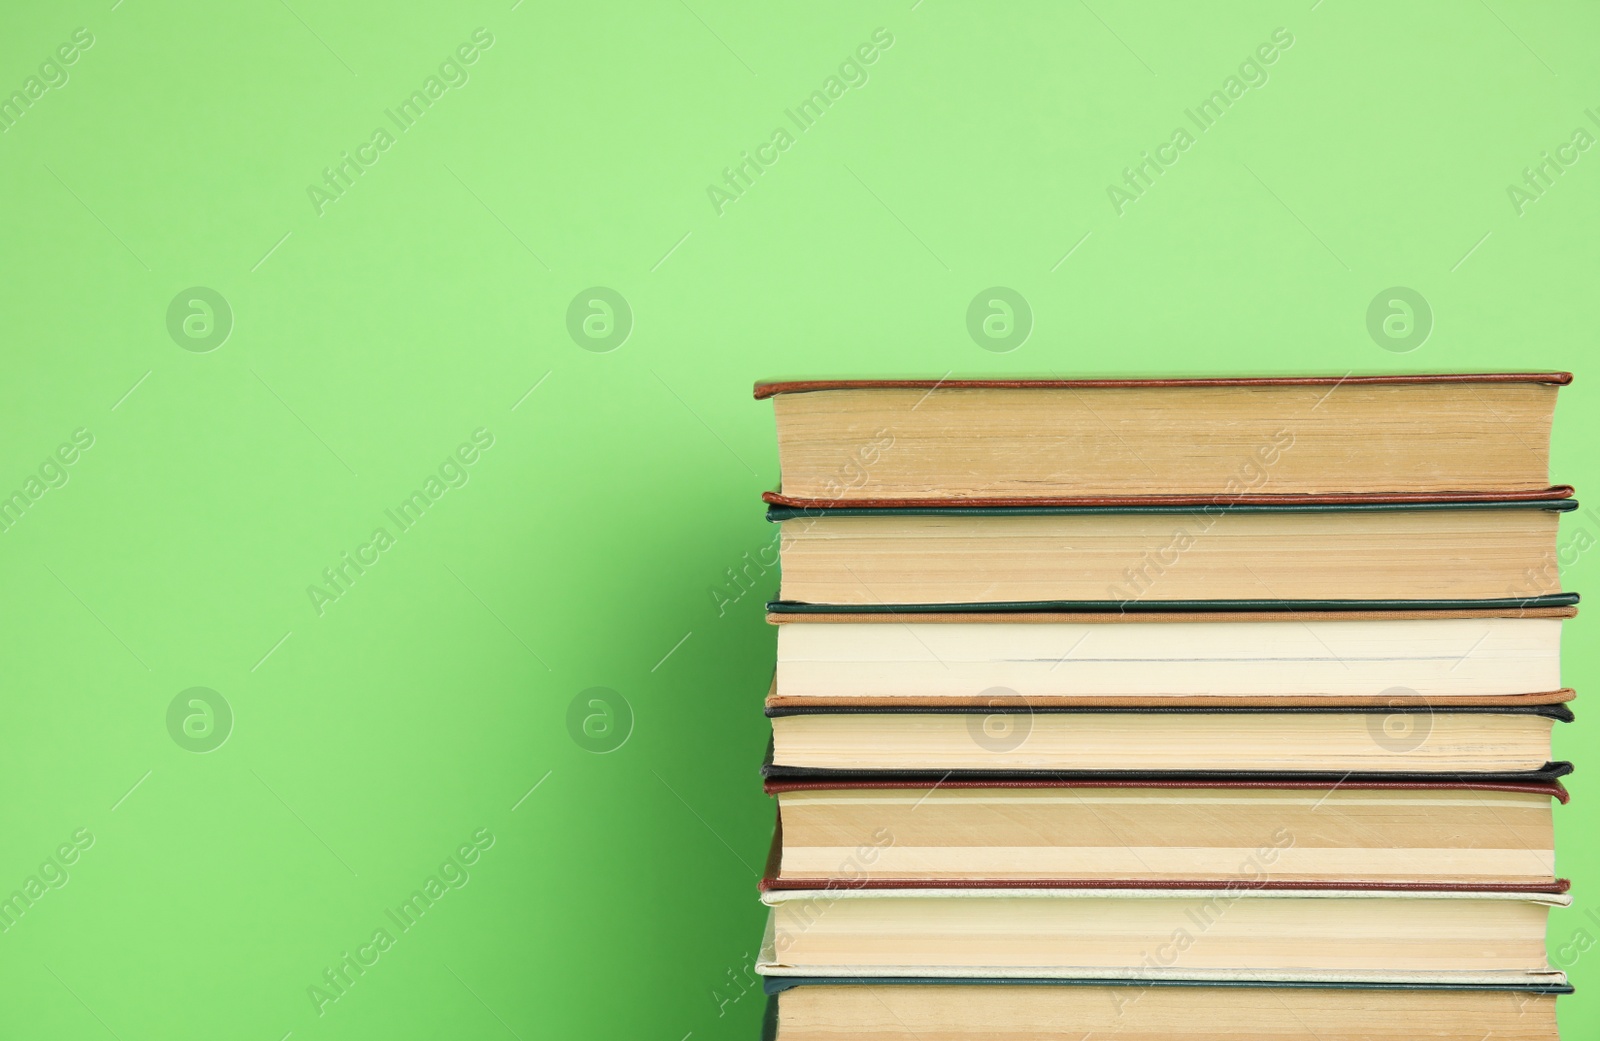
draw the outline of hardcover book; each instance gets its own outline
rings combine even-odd
[[[1242,883],[1232,888],[1126,888],[881,889],[846,886],[766,891],[769,920],[757,969],[764,975],[937,977],[952,979],[1023,978],[1135,979],[1175,978],[1206,981],[1383,982],[1422,984],[1562,984],[1566,978],[1546,962],[1545,933],[1548,910],[1571,903],[1565,894],[1465,889],[1267,889]]]
[[[792,506],[843,504],[886,506],[960,502],[966,505],[1105,504],[1175,496],[1194,502],[1392,500],[1560,498],[1571,491],[1548,484],[1549,437],[1557,390],[1572,380],[1567,372],[1534,373],[1182,379],[801,380],[758,383],[755,397],[774,400],[782,486],[767,501]]]
[[[1002,1038],[1012,1041],[1337,1041],[1557,1041],[1556,996],[1573,991],[1565,984],[1433,985],[1242,983],[1139,979],[1128,980],[968,979],[955,986],[949,981],[915,977],[767,977],[770,998],[764,1026],[766,1041],[835,1041],[844,1037],[891,1041],[965,1041],[970,1038]]]
[[[1268,776],[1175,779],[1154,774],[1139,778],[1059,779],[991,778],[768,780],[766,790],[777,797],[780,823],[762,890],[770,892],[841,882],[860,890],[1066,888],[1247,886],[1262,889],[1491,889],[1559,894],[1567,887],[1555,878],[1552,803],[1569,797],[1555,778],[1367,779],[1346,775],[1317,781]]]
[[[929,704],[1032,707],[1063,706],[1361,706],[1368,707],[1548,704],[1571,700],[1561,685],[1559,656],[1562,622],[1576,613],[1572,607],[1515,607],[1491,609],[1412,611],[1045,612],[773,612],[768,618],[778,625],[776,679],[768,707]]]
[[[1550,760],[1554,725],[1574,719],[1565,704],[1486,707],[1395,706],[1383,711],[1346,707],[1264,709],[1144,706],[1121,709],[1044,707],[999,698],[993,706],[948,706],[931,699],[906,698],[904,704],[885,707],[768,707],[774,740],[764,776],[780,778],[895,774],[960,777],[980,773],[1043,773],[1100,776],[1143,773],[1390,774],[1514,774],[1542,770]]]
[[[1555,562],[1559,514],[1578,508],[1573,499],[1544,502],[1397,504],[1310,506],[1125,507],[845,508],[806,510],[770,507],[767,518],[780,524],[781,601],[881,609],[882,605],[965,605],[1091,602],[1146,610],[1170,602],[1221,601],[1355,602],[1364,601],[1528,601],[1561,593]]]

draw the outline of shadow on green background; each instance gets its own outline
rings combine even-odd
[[[762,999],[743,990],[763,919],[754,892],[772,821],[756,775],[773,643],[760,603],[777,588],[758,493],[777,481],[770,408],[749,398],[755,378],[782,375],[1253,374],[1569,368],[1579,371],[1558,412],[1553,477],[1587,490],[1596,428],[1590,377],[1600,153],[1571,143],[1600,129],[1592,46],[1600,19],[1589,5],[1241,3],[1220,14],[1119,4],[817,4],[771,12],[713,0],[558,8],[532,0],[412,7],[271,0],[234,7],[110,0],[0,15],[0,127],[4,243],[0,488],[25,495],[0,537],[6,719],[0,743],[0,890],[38,894],[0,937],[7,1024],[18,1036],[77,1038],[754,1037]],[[1561,1006],[1570,1037],[1600,1027],[1593,828],[1583,700],[1556,751],[1580,762],[1557,840],[1577,905],[1553,918],[1551,953],[1580,989]],[[1368,305],[1393,286],[1427,301],[1426,334],[1368,332]],[[969,332],[968,304],[992,286],[1027,301],[1026,334]],[[1585,511],[1563,521],[1570,589],[1593,575],[1600,520]],[[1566,682],[1585,690],[1595,670],[1590,618],[1568,625]]]

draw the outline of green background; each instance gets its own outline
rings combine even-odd
[[[741,990],[763,921],[754,890],[772,819],[756,775],[773,641],[760,609],[777,576],[751,567],[743,596],[728,578],[772,544],[757,496],[777,480],[770,407],[749,398],[757,377],[877,374],[1266,374],[1570,368],[1580,373],[1557,413],[1553,477],[1593,484],[1595,283],[1600,151],[1588,151],[1520,214],[1506,191],[1600,108],[1596,7],[1562,3],[1233,3],[1224,11],[1119,3],[812,3],[769,10],[720,0],[558,6],[535,0],[419,5],[262,0],[227,6],[124,0],[9,7],[0,20],[0,92],[18,90],[82,26],[95,41],[1,138],[4,348],[0,371],[0,493],[23,489],[59,444],[85,429],[95,442],[0,538],[4,721],[0,736],[0,896],[20,886],[80,828],[96,841],[0,940],[6,1034],[62,1038],[735,1038],[755,1036],[761,998]],[[1559,818],[1560,867],[1577,899],[1551,926],[1551,953],[1580,989],[1560,1010],[1569,1037],[1600,1031],[1600,846],[1583,709],[1556,749],[1581,764]],[[430,109],[320,214],[307,191],[482,26],[494,40]],[[853,87],[720,214],[707,192],[880,27],[893,37]],[[478,429],[495,441],[440,500],[320,613],[306,590],[371,534]],[[1033,310],[1028,340],[1007,354],[984,349],[967,330],[968,303],[990,286],[1014,288]],[[227,743],[204,755],[169,735],[168,704],[195,685],[219,691],[235,716]],[[1401,354],[1368,333],[1368,303],[1389,286],[1414,288],[1433,309],[1428,339]],[[617,290],[633,312],[626,342],[601,354],[568,332],[568,304],[593,285]],[[215,289],[233,311],[227,341],[201,354],[168,331],[168,303],[190,286]],[[385,917],[480,828],[495,843],[408,933]],[[1295,41],[1205,133],[1185,117],[1282,26]],[[588,752],[569,728],[569,705],[596,686],[626,699],[613,752]],[[1106,188],[1182,125],[1198,140],[1119,216]],[[387,923],[396,942],[321,1016],[307,990]],[[1593,585],[1600,519],[1565,517],[1569,589]],[[1593,616],[1567,627],[1566,682],[1582,690],[1595,679]]]

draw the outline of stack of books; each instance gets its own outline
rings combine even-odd
[[[1575,507],[1571,488],[1548,485],[1550,431],[1561,373],[1530,374],[1143,380],[836,380],[758,384],[776,410],[782,489],[765,496],[780,537],[781,593],[767,608],[778,633],[776,675],[766,703],[774,738],[763,776],[780,816],[761,897],[771,910],[759,966],[770,997],[766,1030],[779,1041],[1180,1039],[1546,1041],[1556,1037],[1555,996],[1571,989],[1545,959],[1546,913],[1571,901],[1554,871],[1553,811],[1571,764],[1550,761],[1553,727],[1572,718],[1559,670],[1560,631],[1578,597],[1559,588],[1558,515]]]

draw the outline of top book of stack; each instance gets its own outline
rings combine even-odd
[[[1567,498],[1573,489],[1549,484],[1549,445],[1557,389],[1572,381],[1569,373],[1532,373],[1181,379],[832,380],[759,382],[754,396],[775,400],[782,486],[767,502],[802,508],[850,505],[891,507],[946,503],[980,506],[1268,503],[1418,502],[1446,500],[1484,502]]]

